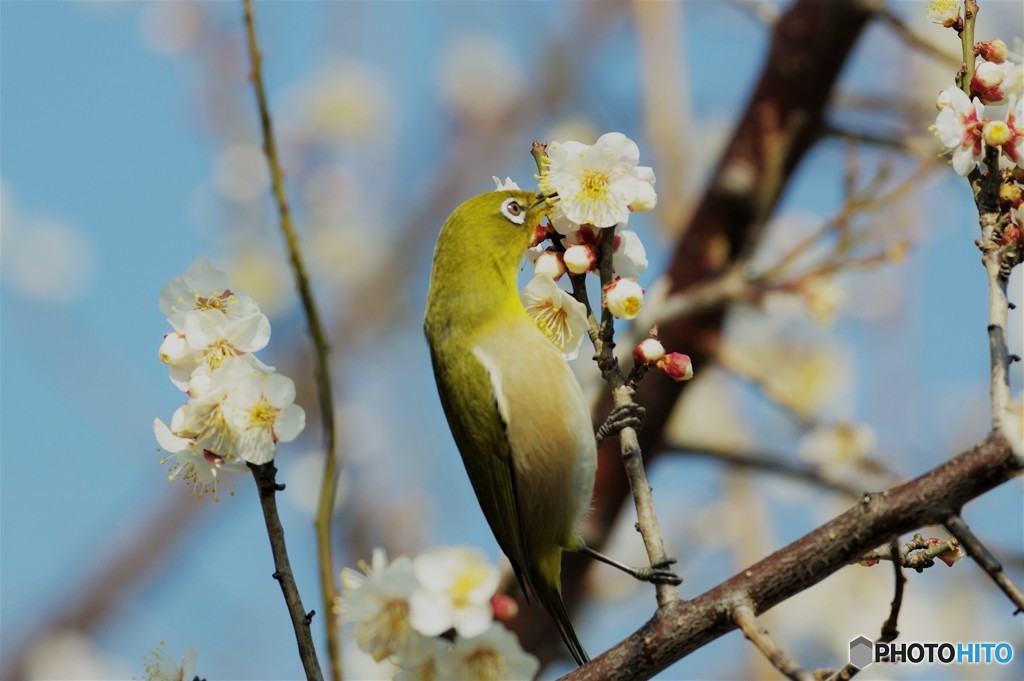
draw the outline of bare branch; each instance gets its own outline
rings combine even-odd
[[[277,512],[276,499],[277,491],[283,490],[284,486],[276,482],[276,468],[272,461],[262,465],[248,464],[255,479],[271,545],[275,566],[274,578],[279,582],[290,615],[307,681],[324,681],[310,630],[310,623],[315,611],[305,612],[290,566],[284,536],[284,531]]]
[[[952,535],[957,538],[970,557],[985,571],[1016,606],[1015,615],[1024,612],[1024,594],[1018,586],[1010,579],[997,559],[978,538],[958,514],[953,514],[942,523]]]
[[[977,446],[912,481],[877,494],[865,494],[855,507],[693,600],[667,603],[639,630],[585,666],[567,675],[564,679],[646,679],[695,650],[735,628],[731,615],[731,605],[744,600],[752,603],[757,615],[819,582],[878,545],[898,535],[926,525],[942,523],[966,503],[1021,473],[1024,468],[1003,436],[995,432]]]
[[[801,667],[782,649],[774,641],[767,630],[759,627],[753,607],[749,602],[742,602],[734,607],[731,614],[734,622],[743,632],[745,637],[753,643],[769,661],[776,668],[785,676],[796,681],[813,681],[813,676]]]

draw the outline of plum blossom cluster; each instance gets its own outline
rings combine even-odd
[[[274,459],[277,443],[292,441],[305,427],[305,412],[295,402],[295,387],[293,381],[257,359],[254,354],[268,344],[271,324],[251,297],[230,290],[227,275],[200,257],[182,274],[171,279],[160,296],[160,306],[173,330],[165,335],[159,351],[160,358],[169,368],[171,381],[188,396],[188,401],[173,414],[169,425],[159,419],[154,419],[154,432],[160,448],[169,453],[160,463],[170,463],[168,479],[183,478],[197,497],[212,492],[217,499],[221,473],[248,471],[246,464],[264,464]]]
[[[973,44],[974,67],[969,81],[963,68],[955,84],[939,93],[937,100],[938,115],[932,129],[950,155],[953,168],[960,176],[967,176],[982,168],[987,173],[997,173],[1000,180],[998,198],[1000,212],[1004,215],[996,234],[1004,266],[1009,270],[1024,259],[1024,237],[1021,230],[1021,206],[1024,201],[1024,69],[1022,56],[1011,53],[1003,39],[994,39]],[[976,13],[978,4],[972,0],[965,4],[955,0],[933,0],[928,7],[928,19],[940,25],[952,28],[964,39],[965,10]],[[996,164],[986,160],[995,151]]]
[[[652,168],[639,165],[640,156],[637,144],[621,132],[603,134],[592,146],[575,141],[553,142],[545,146],[540,158],[539,192],[549,198],[548,220],[539,226],[532,245],[527,254],[534,267],[534,276],[521,293],[523,305],[540,328],[569,360],[576,358],[590,325],[586,306],[556,284],[566,274],[579,276],[600,271],[599,256],[604,239],[612,239],[612,277],[602,289],[602,304],[617,319],[635,319],[643,309],[645,292],[636,279],[648,266],[646,250],[637,233],[629,228],[628,222],[632,213],[648,211],[656,206],[655,177]],[[679,352],[666,355],[662,350],[663,357],[645,363],[663,370],[678,381],[687,378]],[[503,182],[494,177],[498,189],[519,188],[509,178]]]
[[[411,559],[402,555],[389,563],[383,548],[374,551],[371,565],[360,564],[361,571],[346,568],[340,575],[344,590],[340,598],[339,608],[344,624],[350,627],[358,646],[379,662],[386,660],[397,666],[396,679],[460,679],[486,681],[502,681],[508,679],[532,679],[539,668],[539,661],[523,651],[516,637],[494,619],[507,619],[515,615],[514,603],[506,597],[494,595],[500,580],[499,568],[488,563],[482,551],[467,547],[434,547]]]

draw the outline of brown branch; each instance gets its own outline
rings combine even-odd
[[[284,537],[284,531],[277,512],[276,499],[277,491],[283,490],[284,486],[276,482],[276,468],[272,462],[261,465],[249,464],[255,479],[266,524],[274,560],[275,570],[273,576],[279,583],[284,596],[295,633],[301,661],[308,681],[324,681],[310,630],[310,623],[315,611],[305,612],[291,569]]]
[[[778,646],[767,631],[759,626],[753,607],[749,602],[742,602],[733,607],[731,614],[733,621],[741,630],[746,638],[752,642],[776,669],[788,678],[798,681],[813,681],[813,676],[797,664],[790,655]]]
[[[280,218],[280,226],[285,239],[296,284],[308,322],[308,331],[314,345],[319,404],[325,451],[324,464],[316,523],[318,557],[323,607],[325,613],[332,614],[337,592],[331,544],[333,512],[339,474],[336,453],[334,409],[329,362],[329,348],[306,270],[297,232],[294,227],[284,185],[284,174],[280,163],[262,76],[262,58],[257,38],[252,0],[243,0],[247,39],[252,71],[251,78],[258,106],[263,140],[263,148],[268,164]],[[338,627],[328,620],[326,630],[332,679],[341,681],[341,648]]]
[[[1024,594],[1021,590],[1008,576],[999,562],[962,519],[959,514],[953,514],[942,523],[946,528],[960,543],[972,559],[985,571],[1016,606],[1015,615],[1024,612]]]
[[[747,600],[757,615],[819,582],[871,549],[898,535],[926,525],[943,523],[966,503],[1021,473],[1022,465],[1003,436],[995,432],[973,448],[912,481],[877,494],[865,494],[853,508],[693,600],[670,603],[659,610],[642,628],[585,666],[567,675],[564,679],[645,679],[736,627],[730,614],[735,603]]]
[[[948,552],[958,551],[959,541],[954,537],[946,541],[942,541],[936,538],[927,539],[919,533],[901,547],[897,543],[895,552],[892,543],[883,548],[877,549],[869,552],[860,558],[860,562],[876,562],[882,560],[892,561],[901,567],[913,569],[919,572],[934,565],[934,559]]]

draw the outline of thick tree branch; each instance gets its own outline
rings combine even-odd
[[[564,679],[640,679],[649,677],[711,641],[736,628],[731,614],[737,603],[750,601],[757,615],[821,581],[875,547],[899,535],[926,525],[942,523],[961,510],[963,505],[1022,472],[1022,462],[1015,457],[1007,440],[995,432],[977,446],[910,482],[877,494],[867,494],[850,510],[693,600],[673,602],[660,609],[642,628],[588,664],[567,675]]]

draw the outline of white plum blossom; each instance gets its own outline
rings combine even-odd
[[[180,437],[174,434],[169,426],[159,419],[154,419],[154,435],[161,449],[169,453],[161,460],[161,464],[173,461],[168,469],[169,474],[168,479],[172,482],[179,477],[192,487],[192,494],[198,498],[213,493],[215,500],[219,500],[219,491],[220,473],[225,472],[239,473],[246,470],[245,462],[231,455],[225,457],[196,448],[194,439]]]
[[[961,4],[959,0],[931,0],[926,11],[926,18],[930,21],[941,26],[947,27],[951,27],[957,24],[961,20],[960,13],[960,6]]]
[[[258,465],[274,459],[276,442],[291,442],[305,428],[305,411],[294,403],[295,395],[294,381],[280,374],[251,371],[248,376],[240,380],[223,406],[226,421],[236,434],[235,454],[246,461]]]
[[[984,106],[979,99],[970,100],[959,88],[952,87],[941,92],[938,100],[940,109],[934,128],[936,133],[943,145],[952,150],[952,164],[955,171],[961,176],[965,176],[975,170],[984,157],[985,147],[982,135],[984,120]]]
[[[159,351],[160,359],[169,366],[172,383],[188,394],[189,401],[173,413],[170,426],[156,418],[153,431],[161,448],[170,453],[160,463],[171,462],[169,479],[181,477],[191,485],[196,496],[217,492],[221,472],[247,472],[247,463],[261,465],[275,458],[277,442],[292,441],[305,427],[305,413],[295,402],[295,384],[252,354],[266,346],[270,336],[270,322],[251,298],[238,296],[230,291],[226,275],[201,257],[184,274],[173,278],[161,295],[160,306],[175,330],[165,335]]]
[[[515,636],[499,624],[492,624],[487,630],[477,637],[470,639],[457,638],[451,652],[437,659],[437,679],[472,679],[476,681],[516,681],[533,679],[539,670],[539,661],[534,657],[524,652]]]
[[[160,297],[159,304],[161,311],[176,330],[182,331],[184,318],[189,311],[216,310],[228,319],[239,319],[254,316],[262,318],[262,325],[266,327],[266,335],[269,336],[269,322],[259,309],[256,303],[248,295],[232,293],[228,285],[228,277],[226,273],[214,267],[206,257],[200,257],[181,275],[173,277],[163,290]]]
[[[845,424],[829,425],[825,424],[812,429],[803,436],[798,446],[797,455],[803,459],[821,466],[824,473],[831,478],[842,478],[858,465],[875,450],[877,439],[874,429],[870,425],[860,424]]]
[[[623,319],[632,319],[639,315],[643,307],[644,301],[643,297],[644,291],[635,279],[618,277],[605,287],[605,301],[608,309],[615,317]]]
[[[601,136],[594,145],[586,145],[576,141],[554,142],[548,146],[546,162],[541,174],[540,189],[545,195],[557,194],[558,199],[552,220],[554,228],[562,234],[572,233],[574,225],[590,224],[596,227],[609,227],[628,221],[631,205],[639,199],[642,208],[647,209],[654,206],[652,200],[654,176],[650,168],[639,166],[639,150],[636,143],[621,133],[613,132]]]
[[[471,638],[482,634],[492,623],[492,610],[490,601],[500,581],[500,571],[488,561],[480,550],[468,547],[435,547],[420,554],[413,560],[413,570],[420,587],[410,598],[410,622],[417,631],[428,636],[437,636],[451,629],[455,630],[459,637]]]
[[[409,619],[410,607],[409,601],[418,586],[413,571],[412,561],[403,555],[389,564],[384,549],[374,549],[371,566],[361,562],[362,573],[348,568],[342,570],[340,577],[344,590],[340,599],[340,609],[344,621],[353,627],[357,644],[377,662],[387,659],[411,666],[421,659],[427,648],[424,637],[412,627]]]
[[[521,292],[521,300],[527,312],[535,322],[540,330],[551,340],[567,359],[575,359],[578,355],[589,325],[585,306],[561,288],[549,277],[540,275],[533,278]]]
[[[620,276],[636,278],[647,268],[648,262],[645,249],[639,237],[635,231],[617,228],[614,241],[613,264],[613,271]]]

